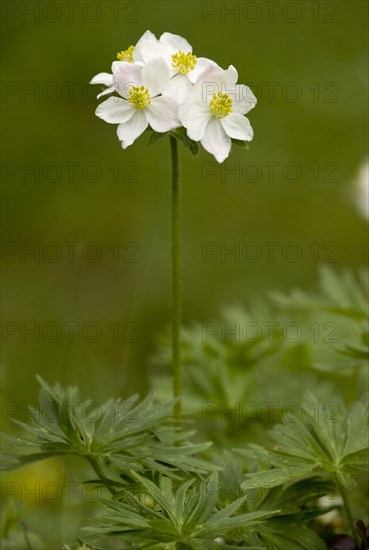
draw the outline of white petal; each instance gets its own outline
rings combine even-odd
[[[237,79],[237,72],[232,66],[226,71],[218,67],[211,65],[209,65],[205,71],[200,74],[195,82],[194,89],[199,101],[206,102],[210,102],[213,94],[220,92],[230,94],[235,94],[236,92],[235,84]]]
[[[143,57],[142,56],[142,46],[147,42],[152,43],[150,44],[155,46],[159,42],[158,41],[156,37],[151,31],[147,30],[141,37],[136,44],[132,56],[134,61],[136,62],[140,62],[144,61]]]
[[[148,62],[153,59],[160,58],[167,58],[168,56],[166,48],[158,41],[154,42],[155,41],[145,41],[140,45],[137,53],[144,62]]]
[[[225,75],[225,81],[228,87],[233,89],[236,85],[238,78],[238,73],[234,66],[230,65],[228,69],[224,71]]]
[[[201,72],[195,82],[195,86],[199,86],[203,82],[205,82],[212,79],[221,79],[223,73],[224,73],[223,69],[215,65],[209,64],[205,70]]]
[[[126,122],[119,125],[117,129],[117,135],[121,142],[122,148],[124,149],[133,144],[133,143],[146,129],[148,124],[145,112],[142,110],[134,110],[134,115]]]
[[[194,92],[198,101],[204,103],[210,103],[212,96],[219,91],[223,91],[226,86],[224,76],[224,71],[221,69],[210,65],[199,75],[195,82],[194,87]]]
[[[146,63],[142,68],[142,84],[149,90],[151,98],[163,92],[167,85],[169,80],[169,73],[167,65],[163,59],[154,59]]]
[[[113,75],[110,73],[100,73],[96,75],[91,79],[90,84],[101,84],[109,87],[113,86]]]
[[[212,117],[212,115],[207,104],[192,104],[189,102],[180,107],[180,117],[182,124],[186,127],[188,136],[195,141],[199,141],[204,137],[205,131],[209,122]]]
[[[153,130],[157,132],[166,132],[178,127],[181,125],[178,114],[179,106],[175,100],[169,97],[158,97],[153,99],[150,106],[146,109],[147,119]]]
[[[129,94],[129,89],[133,86],[142,86],[141,69],[137,64],[125,62],[117,61],[112,64],[114,86],[116,90],[122,97],[127,98]]]
[[[171,58],[166,58],[165,60],[167,64],[169,72],[169,79],[171,79],[175,76],[179,74],[178,69],[174,68],[170,61],[168,60]]]
[[[161,35],[159,40],[170,52],[172,54],[177,53],[175,52],[181,51],[185,53],[192,53],[192,48],[188,41],[182,37],[171,33],[166,32]]]
[[[148,30],[140,37],[140,38],[136,44],[135,48],[136,48],[146,41],[152,41],[156,42],[157,40],[155,34]]]
[[[95,112],[96,116],[109,123],[115,124],[119,124],[125,122],[130,119],[133,115],[135,110],[130,103],[127,102],[120,98],[115,97],[111,97],[105,101],[98,106]]]
[[[202,144],[205,150],[214,155],[215,159],[221,164],[228,156],[231,148],[231,140],[229,136],[227,136],[220,123],[214,116],[209,122],[206,128],[205,134],[201,141]]]
[[[164,91],[163,92],[163,96],[171,97],[181,104],[187,99],[193,90],[193,86],[186,75],[179,74],[170,79]]]
[[[191,82],[194,83],[200,75],[202,73],[208,68],[211,67],[219,69],[221,68],[213,61],[209,59],[205,58],[197,58],[195,68],[191,71],[188,73],[188,77]]]
[[[235,85],[235,94],[230,94],[233,101],[232,109],[236,113],[243,115],[247,113],[256,106],[257,100],[255,96],[251,90],[248,86],[241,84],[243,85]]]
[[[109,87],[111,88],[107,88],[97,95],[97,99],[98,99],[104,96],[115,92],[115,88],[113,87]]]
[[[221,124],[228,136],[235,139],[247,141],[252,141],[254,133],[249,121],[247,118],[239,114],[230,114],[226,117],[220,119]]]

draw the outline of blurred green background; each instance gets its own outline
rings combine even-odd
[[[157,335],[169,322],[170,266],[170,164],[168,140],[164,139],[147,149],[147,134],[124,152],[115,134],[115,128],[94,116],[98,87],[87,84],[97,72],[108,71],[117,51],[134,44],[147,28],[158,35],[166,31],[186,36],[198,56],[210,57],[225,68],[232,64],[239,70],[239,82],[249,84],[260,100],[249,116],[256,135],[247,152],[236,147],[222,169],[205,151],[195,161],[186,149],[181,149],[183,185],[182,224],[183,260],[183,322],[209,319],[224,305],[266,295],[271,289],[287,289],[292,286],[310,287],[315,282],[318,265],[334,259],[336,269],[361,266],[367,259],[367,224],[355,207],[355,181],[367,150],[367,1],[275,2],[274,12],[265,2],[134,1],[107,1],[95,2],[2,2],[2,140],[3,306],[2,398],[6,401],[33,401],[37,398],[35,376],[37,372],[50,382],[79,383],[83,395],[98,399],[147,390],[147,374]],[[256,242],[262,254],[258,262],[227,256],[224,262],[219,251],[203,261],[202,250],[205,242],[230,248]],[[286,244],[295,242],[303,255],[299,261],[289,262],[282,256]],[[277,242],[275,260],[270,260],[265,242]],[[76,323],[74,341],[70,341],[64,323]],[[39,323],[40,341],[24,332]],[[23,250],[40,247],[36,257]],[[120,327],[119,343],[116,338],[112,325]],[[120,257],[117,263],[114,243],[119,243]],[[269,176],[270,165],[274,165],[274,176]],[[26,172],[35,167],[39,175]]]

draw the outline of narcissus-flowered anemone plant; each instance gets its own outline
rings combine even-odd
[[[213,60],[196,56],[187,40],[180,36],[165,32],[158,40],[151,31],[146,31],[135,46],[131,46],[117,53],[117,60],[112,63],[112,73],[100,73],[91,80],[90,84],[99,84],[105,87],[98,97],[110,94],[116,94],[100,104],[96,111],[96,115],[109,123],[118,125],[117,134],[123,148],[132,144],[148,127],[157,133],[167,133],[181,127],[185,129],[189,140],[201,143],[205,150],[212,154],[220,164],[229,156],[233,141],[246,142],[253,140],[253,130],[249,121],[245,116],[257,103],[256,98],[248,86],[237,83],[238,73],[232,65],[225,71]]]

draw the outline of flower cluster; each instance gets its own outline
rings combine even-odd
[[[154,131],[160,133],[169,132],[181,127],[185,128],[189,139],[199,143],[221,163],[228,157],[233,140],[245,142],[253,139],[253,130],[248,120],[244,115],[254,107],[257,101],[251,90],[245,85],[237,85],[238,73],[232,65],[226,70],[210,59],[198,57],[193,54],[191,45],[183,37],[169,33],[163,33],[159,40],[151,31],[146,31],[135,46],[131,46],[117,54],[117,60],[112,63],[112,73],[100,73],[91,79],[91,84],[100,84],[106,87],[97,97],[116,93],[98,106],[95,114],[108,123],[117,124],[117,134],[124,149],[130,145],[149,127]]]

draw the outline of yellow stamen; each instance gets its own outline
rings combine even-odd
[[[230,98],[228,94],[224,94],[220,92],[216,92],[212,97],[210,104],[210,109],[213,115],[217,118],[223,118],[227,116],[234,111],[232,109],[233,102],[231,98]]]
[[[191,54],[190,52],[186,53],[182,52],[183,51],[179,51],[171,56],[172,62],[172,66],[181,74],[186,74],[192,70],[196,67],[197,60],[196,56]]]
[[[140,87],[136,86],[132,86],[129,91],[129,95],[128,100],[132,104],[135,109],[140,110],[147,108],[151,103],[151,99],[150,94],[148,89],[143,86]]]
[[[128,62],[133,63],[133,54],[135,47],[131,45],[128,49],[124,50],[121,51],[117,53],[117,58],[118,60]]]

